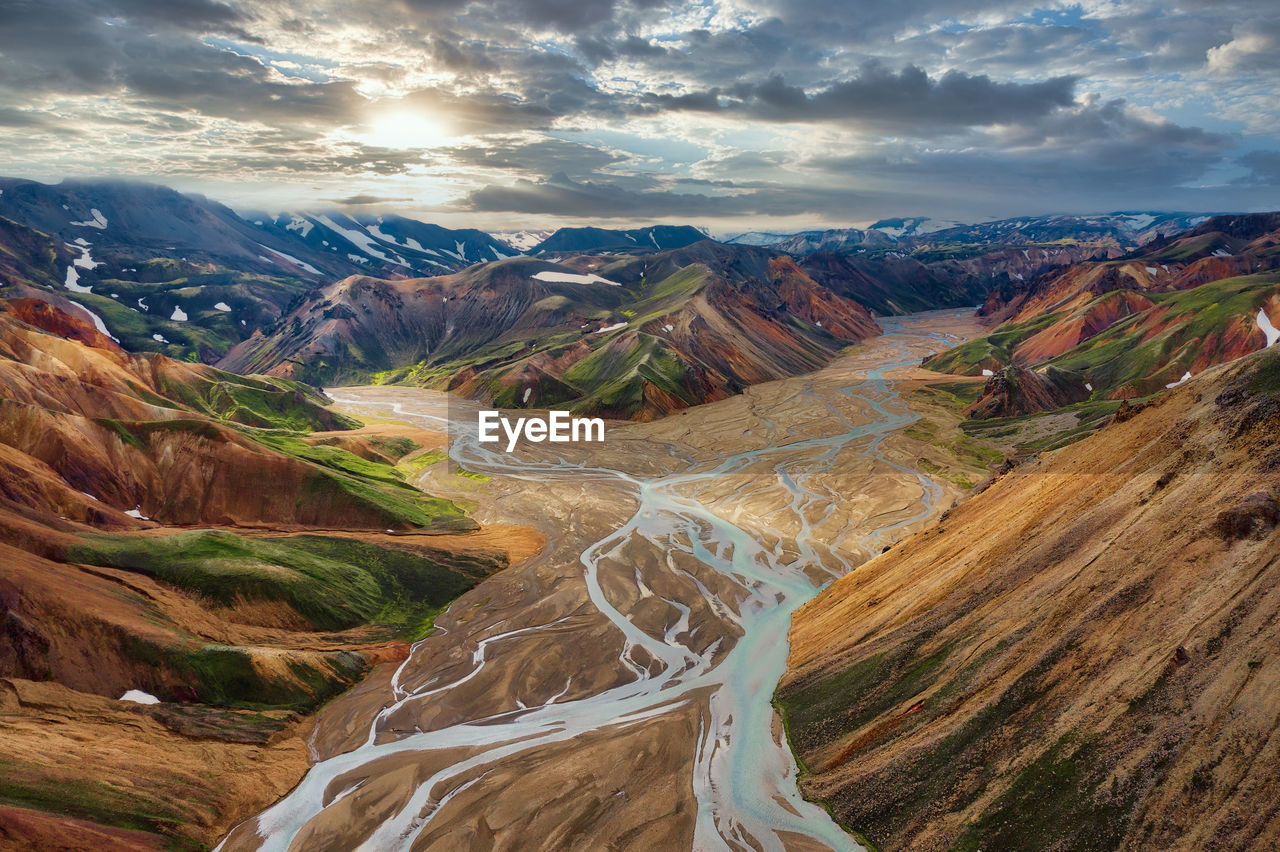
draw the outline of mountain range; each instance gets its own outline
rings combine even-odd
[[[679,249],[623,257],[583,255],[557,263],[531,258],[494,261],[447,277],[396,280],[354,277],[317,289],[271,329],[236,346],[219,364],[228,370],[285,376],[321,384],[352,381],[381,372],[380,379],[438,386],[508,407],[570,406],[575,412],[643,420],[735,393],[748,385],[816,369],[842,348],[880,332],[868,311],[856,302],[818,284],[787,257],[756,248],[727,246],[704,240]]]

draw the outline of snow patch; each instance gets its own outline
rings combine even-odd
[[[1151,275],[1156,275],[1158,271],[1156,267],[1150,266],[1145,267],[1147,273]]]
[[[532,393],[532,387],[527,387],[524,391],[522,399],[522,403],[527,403]]]
[[[170,342],[162,335],[158,333],[152,335],[153,339],[158,342],[166,344]]]
[[[532,279],[548,282],[571,283],[587,284],[601,283],[613,286],[621,286],[619,282],[613,281],[594,274],[582,274],[566,273],[550,270],[546,270],[533,274]]]
[[[140,507],[134,509],[125,511],[124,514],[134,518],[138,519],[151,520],[140,513]]]
[[[1266,337],[1266,348],[1274,345],[1280,338],[1280,329],[1277,329],[1271,322],[1264,309],[1260,307],[1256,320],[1256,324]]]
[[[83,305],[73,302],[74,305],[89,316],[97,330],[118,343],[120,340],[110,333],[101,317]]]
[[[261,244],[258,245],[275,255],[281,257],[299,267],[302,268],[315,275],[321,275],[321,272],[313,266],[293,256]]]
[[[388,256],[377,248],[374,238],[365,232],[349,229],[339,225],[327,216],[320,215],[315,218],[326,227],[339,234],[368,255],[383,261],[408,268],[408,264],[401,259]]]
[[[1217,249],[1213,252],[1213,256],[1223,258],[1232,256],[1232,253],[1220,248],[1221,249]]]
[[[664,326],[664,331],[670,332],[674,331],[674,327],[672,324],[668,323]]]
[[[1181,378],[1174,382],[1168,383],[1164,386],[1168,389],[1176,387],[1187,381],[1192,377],[1191,373],[1187,370]]]
[[[188,316],[180,307],[175,305],[173,312],[170,317],[170,321],[183,322],[188,321]]]
[[[989,369],[983,369],[981,372],[982,375],[988,377],[994,376],[994,372]]]
[[[223,312],[231,312],[231,307],[224,302],[220,301],[213,306],[215,310]]]
[[[118,700],[125,702],[144,704],[157,704],[161,701],[153,695],[137,689],[130,689],[123,694]]]
[[[79,271],[73,266],[68,266],[65,281],[65,288],[71,291],[81,293],[89,293],[93,290],[91,286],[83,286],[78,284],[79,278]]]
[[[290,223],[284,227],[287,229],[299,233],[301,237],[305,239],[314,226],[312,222],[296,215],[292,215]]]
[[[1084,386],[1088,391],[1092,392],[1094,389],[1091,383],[1087,382],[1086,382]]]
[[[92,208],[90,212],[92,219],[84,221],[71,221],[69,224],[73,226],[90,227],[102,230],[107,227],[108,221],[97,208]]]
[[[625,321],[617,323],[611,325],[605,326],[592,333],[596,334],[606,333],[617,330],[625,327],[629,324]]]

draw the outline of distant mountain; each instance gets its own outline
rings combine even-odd
[[[1209,218],[1202,214],[1151,212],[1121,212],[1089,216],[1061,215],[1015,218],[971,224],[921,217],[889,218],[880,220],[865,229],[847,228],[807,231],[791,234],[752,232],[733,237],[726,242],[766,246],[795,255],[823,252],[856,252],[933,250],[946,245],[966,245],[1021,246],[1069,241],[1131,247],[1145,244],[1160,236],[1179,232],[1195,226]]]
[[[561,228],[527,252],[536,255],[606,251],[629,253],[646,253],[681,248],[708,239],[704,232],[691,226],[671,226],[662,225],[626,230],[613,230],[590,227],[580,228]]]
[[[1053,384],[1060,388],[1066,375],[1095,400],[1136,399],[1176,385],[1212,366],[1275,344],[1280,335],[1275,329],[1280,319],[1280,213],[1215,217],[1180,235],[1156,239],[1143,249],[1126,256],[1069,265],[994,288],[980,312],[997,326],[992,333],[932,358],[926,364],[932,369],[970,375],[1036,368],[1043,378],[1053,371]],[[987,413],[1015,413],[999,400],[979,406]],[[990,382],[985,395],[1011,399],[998,382]]]
[[[85,313],[130,351],[159,351],[180,359],[216,360],[242,339],[273,324],[298,297],[319,284],[362,273],[386,277],[414,277],[456,271],[478,262],[514,256],[518,250],[476,229],[452,230],[398,216],[350,216],[336,212],[241,216],[221,204],[156,185],[117,181],[66,181],[57,185],[0,177],[0,281],[13,295],[51,298],[65,309]]]
[[[461,269],[472,264],[518,255],[518,250],[484,232],[473,229],[452,230],[396,215],[349,215],[332,211],[325,213],[286,213],[264,220],[261,227],[285,241],[292,239],[304,243],[312,253],[333,255],[370,274],[401,275],[411,277]]]
[[[236,372],[259,372],[320,383],[359,380],[379,371],[383,380],[428,384],[508,407],[566,407],[581,413],[644,419],[736,393],[751,384],[818,369],[843,347],[879,333],[866,308],[817,284],[787,256],[752,247],[729,246],[706,240],[680,249],[624,258],[581,255],[555,263],[530,257],[481,264],[456,274],[425,279],[385,280],[355,276],[317,290],[272,329],[237,346],[220,364]]]
[[[527,229],[515,231],[494,232],[493,237],[522,253],[530,251],[544,241],[554,233],[554,229]]]
[[[1143,245],[1160,236],[1180,232],[1204,222],[1209,216],[1201,214],[1146,212],[1120,212],[1090,216],[1067,215],[1014,218],[942,229],[925,235],[922,239],[935,243],[1000,243],[1014,245],[1033,243],[1046,243],[1064,240],[1111,243],[1123,246]]]
[[[982,303],[992,288],[1029,279],[1058,266],[1075,263],[1110,253],[1107,249],[1091,245],[1066,245],[1026,249],[995,245],[987,250],[934,251],[867,253],[818,252],[799,257],[798,264],[816,281],[882,315],[901,314],[947,307],[966,307]]]

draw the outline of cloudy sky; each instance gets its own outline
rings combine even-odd
[[[1280,209],[1280,3],[1201,0],[1089,0],[1038,7],[1002,0],[783,0],[679,2],[620,0],[0,0],[0,173],[53,181],[65,176],[136,176],[207,194],[241,209],[392,209],[447,224],[502,229],[593,223],[690,222],[719,233],[867,223],[881,217],[919,215],[970,221],[1025,214],[1145,209],[1216,210]]]

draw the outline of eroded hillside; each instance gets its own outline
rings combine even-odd
[[[304,740],[307,714],[357,680],[375,662],[399,659],[450,601],[493,572],[539,549],[541,538],[527,529],[476,526],[459,507],[410,487],[397,463],[436,449],[442,437],[407,427],[365,426],[329,411],[316,391],[282,379],[239,376],[157,355],[128,355],[90,324],[43,301],[0,302],[0,714],[0,844],[28,848],[205,848],[236,820],[268,805],[299,779],[310,761]]]
[[[806,772],[801,785],[807,796],[825,801],[841,821],[884,849],[960,849],[1267,848],[1280,842],[1280,793],[1273,768],[1280,757],[1280,710],[1273,698],[1280,672],[1274,627],[1280,612],[1280,351],[1271,349],[1213,369],[1143,406],[1126,406],[1101,432],[1013,469],[938,521],[835,583],[795,616],[789,667],[777,696]]]

